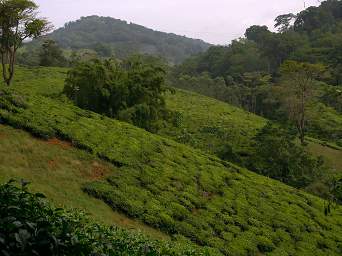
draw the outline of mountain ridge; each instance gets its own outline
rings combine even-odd
[[[207,43],[200,39],[195,39],[170,33],[158,31],[144,26],[118,19],[96,15],[81,17],[80,19],[66,23],[63,27],[56,29],[45,37],[55,40],[62,48],[75,50],[84,49],[91,49],[107,57],[112,54],[120,58],[124,58],[131,54],[137,53],[157,55],[163,57],[171,63],[176,64],[181,62],[192,55],[203,52],[209,48],[211,44]]]

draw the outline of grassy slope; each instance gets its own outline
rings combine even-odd
[[[188,147],[149,133],[124,123],[81,110],[71,104],[33,93],[33,86],[17,85],[0,98],[0,116],[4,122],[24,128],[42,136],[59,137],[68,139],[76,145],[112,162],[121,168],[115,168],[106,180],[87,183],[86,188],[88,192],[102,199],[114,208],[171,234],[178,233],[196,242],[218,248],[228,255],[255,255],[262,253],[269,255],[340,255],[342,247],[342,209],[339,207],[334,210],[332,216],[324,216],[323,210],[324,202],[320,199],[296,190],[277,182],[225,163],[215,158]],[[52,75],[41,78],[34,86],[34,91],[41,93],[59,85],[51,84]],[[25,92],[25,96],[20,92],[14,92],[19,89]],[[46,88],[40,86],[46,83]],[[25,81],[30,84],[34,81]]]
[[[242,153],[248,152],[253,136],[255,136],[258,130],[266,124],[266,120],[260,117],[233,106],[214,99],[191,92],[181,90],[177,90],[175,94],[167,96],[167,104],[168,108],[181,113],[182,119],[178,128],[173,127],[161,130],[160,134],[167,136],[180,142],[188,144],[196,148],[199,148],[209,153],[215,153],[218,148],[227,143],[233,147],[234,151]]]
[[[252,138],[260,128],[264,126],[267,120],[238,108],[217,100],[191,92],[181,90],[177,90],[177,94],[168,94],[166,98],[167,106],[174,111],[181,113],[181,121],[179,127],[166,127],[158,132],[159,134],[166,137],[202,150],[209,153],[215,153],[215,149],[227,143],[231,145],[235,151],[243,153],[248,151]],[[62,90],[67,69],[63,68],[20,68],[15,78],[15,86],[25,94],[35,93],[45,95],[58,94]],[[322,142],[316,139],[310,139],[310,148],[315,148],[318,150],[311,150],[312,153],[326,157],[333,166],[340,166],[340,160],[341,148],[334,146],[320,146]]]
[[[2,125],[0,125],[0,182],[5,182],[12,178],[30,180],[32,189],[42,192],[58,207],[77,208],[86,211],[95,221],[102,222],[106,224],[114,224],[121,227],[138,229],[148,234],[158,238],[166,238],[166,235],[141,223],[128,218],[125,215],[115,212],[103,202],[87,195],[81,189],[84,183],[100,179],[109,174],[116,168],[112,165],[99,159],[88,153],[73,147],[68,143],[56,140],[44,141],[34,138],[25,132]]]

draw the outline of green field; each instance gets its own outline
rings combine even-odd
[[[136,127],[76,107],[63,97],[58,95],[63,83],[58,77],[63,77],[65,70],[55,69],[37,69],[33,70],[21,70],[18,83],[12,88],[2,90],[0,100],[0,120],[5,123],[28,131],[35,135],[48,139],[59,138],[68,141],[73,145],[113,164],[109,169],[108,175],[101,176],[94,180],[84,179],[73,185],[80,195],[80,185],[87,192],[105,202],[115,210],[171,235],[215,248],[228,255],[340,255],[342,251],[342,210],[339,206],[328,216],[323,215],[325,201],[275,181],[242,169],[203,152],[150,133]],[[68,182],[63,179],[58,187],[60,191],[67,191]],[[88,166],[95,160],[87,155],[84,164]],[[40,189],[48,185],[43,174],[41,179]],[[82,207],[87,197],[83,194],[78,203]],[[13,168],[14,176],[20,175],[18,168]],[[45,169],[47,163],[41,163],[40,173]],[[253,119],[247,122],[241,117],[240,122],[254,123]],[[54,198],[61,198],[63,204],[63,192]],[[75,155],[82,161],[81,152]],[[255,130],[254,126],[250,131],[251,137]],[[24,147],[22,157],[27,153]],[[76,171],[75,177],[82,174]],[[239,116],[244,114],[236,110]],[[53,155],[47,153],[47,159]],[[95,215],[97,209],[94,204]]]

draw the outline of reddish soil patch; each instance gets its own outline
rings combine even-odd
[[[72,148],[72,144],[70,142],[62,141],[56,138],[52,138],[54,139],[50,139],[46,142],[51,145],[56,145],[62,147],[63,149],[67,149]]]
[[[55,160],[49,160],[48,163],[49,168],[52,169],[57,167],[57,161]]]
[[[110,171],[109,168],[95,161],[92,163],[91,172],[87,175],[88,177],[89,178],[93,180],[96,180],[104,178],[109,172]]]

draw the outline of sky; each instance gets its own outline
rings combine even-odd
[[[56,28],[63,26],[66,22],[76,20],[82,16],[96,15],[103,16],[108,16],[145,26],[156,30],[178,34],[193,38],[197,38],[213,44],[229,44],[231,40],[242,37],[246,29],[252,25],[266,25],[272,30],[274,23],[274,18],[281,14],[292,13],[297,13],[304,9],[304,1],[306,7],[319,4],[319,0],[34,0],[40,7],[40,15],[49,19]]]

